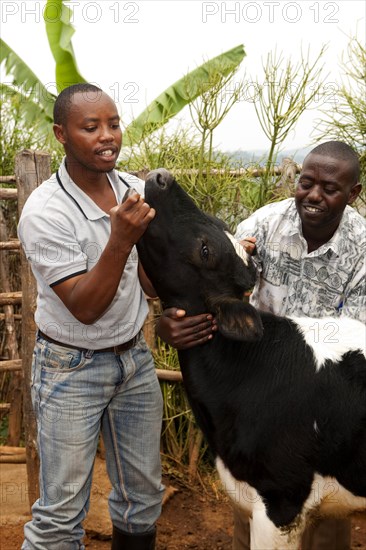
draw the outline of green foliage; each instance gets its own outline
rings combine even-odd
[[[30,130],[22,126],[21,109],[18,96],[13,96],[6,101],[0,100],[0,112],[1,116],[0,123],[0,171],[1,175],[9,175],[14,174],[15,155],[21,150],[27,148],[32,148],[34,138]]]
[[[203,91],[207,91],[215,80],[218,73],[224,78],[231,74],[238,67],[245,55],[244,46],[240,45],[206,62],[180,79],[161,94],[126,128],[124,136],[124,143],[131,146],[141,142],[144,138],[163,126],[183,108],[200,95]],[[2,93],[12,94],[22,98],[23,110],[29,125],[33,126],[33,131],[51,140],[52,135],[51,128],[53,106],[56,97],[49,93],[33,72],[23,61],[8,45],[1,41],[1,52],[0,63],[4,63],[5,72],[13,78],[11,86],[3,85]],[[69,85],[86,81],[78,70],[71,40],[75,31],[71,23],[72,11],[62,0],[48,0],[44,12],[44,17],[49,44],[55,61],[56,85],[59,92]]]
[[[180,170],[188,167],[193,169],[198,167],[199,159],[199,138],[191,128],[179,126],[174,133],[169,133],[165,126],[152,134],[144,136],[141,140],[139,144],[131,148],[123,147],[119,164],[124,170],[131,171],[137,171],[145,169],[149,170],[161,167],[164,167],[169,170]]]
[[[86,82],[78,70],[71,40],[75,30],[71,23],[72,17],[72,10],[64,4],[63,0],[48,0],[43,13],[49,45],[56,63],[55,68],[56,84],[58,92],[60,92],[69,85]]]
[[[164,125],[171,118],[205,91],[209,90],[216,82],[218,73],[223,78],[231,74],[240,64],[245,55],[243,46],[240,45],[206,62],[180,79],[162,93],[126,128],[125,139],[126,145],[132,145],[140,142],[145,136],[150,134]]]
[[[0,39],[0,61],[4,66],[6,74],[12,76],[12,86],[19,88],[21,90],[24,98],[33,91],[37,95],[36,99],[40,102],[41,96],[45,99],[50,100],[52,96],[43,85],[39,79],[28,66],[11,48],[6,42]],[[51,102],[46,102],[43,106],[46,113],[52,121],[52,106]]]
[[[255,110],[262,129],[270,143],[269,151],[265,165],[266,169],[261,179],[261,189],[258,207],[266,203],[273,193],[276,183],[272,169],[281,146],[288,137],[290,132],[295,126],[306,109],[310,108],[312,102],[318,96],[322,81],[322,68],[317,66],[325,51],[324,45],[312,63],[309,58],[309,51],[306,57],[302,54],[301,61],[295,65],[289,57],[286,62],[280,53],[278,56],[276,50],[269,53],[263,65],[264,78],[262,83],[256,78],[257,99],[254,103]]]
[[[249,180],[245,175],[238,177],[235,172],[231,169],[229,157],[222,154],[217,154],[212,162],[210,171],[204,171],[202,176],[197,172],[187,172],[177,176],[182,186],[195,201],[197,206],[209,214],[216,216],[226,223],[233,232],[239,221],[242,221],[248,215],[247,200],[248,187],[255,187],[256,183]]]
[[[239,101],[243,88],[243,81],[234,83],[234,78],[236,73],[236,69],[227,75],[218,67],[212,74],[209,88],[205,85],[201,90],[197,99],[191,102],[189,106],[193,123],[201,135],[201,149],[199,171],[199,176],[202,177],[205,164],[206,173],[210,173],[214,161],[213,140],[213,135],[214,131],[222,122],[228,114],[235,103]],[[206,159],[204,153],[207,152]]]
[[[8,428],[9,420],[8,416],[3,416],[0,420],[0,445],[6,445],[8,436]]]
[[[5,103],[9,100],[17,104],[19,119],[23,122],[25,127],[35,135],[35,142],[38,138],[43,142],[51,142],[52,138],[52,126],[53,108],[55,96],[51,94],[24,61],[0,38],[0,62],[3,66],[7,75],[12,78],[12,82],[3,82],[1,85],[1,101]]]
[[[230,84],[233,75],[229,78],[219,78],[215,85],[211,85],[210,90],[202,93],[202,97],[191,107],[192,121],[191,126],[179,127],[171,134],[165,127],[143,138],[138,147],[123,148],[120,165],[124,170],[139,172],[164,167],[172,172],[182,186],[193,199],[199,208],[208,213],[220,217],[234,231],[238,223],[263,204],[262,181],[258,178],[253,177],[251,169],[245,168],[238,162],[234,162],[229,155],[213,149],[212,144],[213,132],[235,102],[240,89],[240,82],[235,88]],[[224,87],[232,92],[225,92],[226,106],[219,106],[222,98],[221,93]],[[274,186],[278,178],[272,180]]]
[[[175,133],[170,134],[163,128],[153,134],[145,137],[138,148],[126,149],[123,154],[120,165],[123,170],[130,171],[151,170],[156,168],[163,167],[171,171],[182,186],[194,200],[198,207],[209,214],[216,215],[227,223],[234,230],[237,224],[253,210],[252,201],[246,199],[250,194],[250,189],[254,184],[254,189],[258,189],[258,185],[245,175],[238,177],[233,169],[230,156],[220,152],[211,152],[211,159],[206,148],[202,150],[200,138],[194,128],[178,128]],[[247,208],[248,202],[251,207]]]
[[[144,138],[163,126],[173,117],[205,90],[209,89],[216,74],[226,77],[236,69],[245,56],[243,45],[240,45],[206,62],[194,70],[185,75],[162,93],[136,118],[125,128],[124,142],[127,147],[140,143]],[[56,84],[59,92],[70,84],[85,82],[78,69],[71,40],[75,31],[71,23],[72,13],[69,7],[64,4],[63,0],[48,0],[44,12],[44,17],[49,44],[56,63]]]
[[[329,108],[329,101],[326,107],[321,113],[325,116],[319,122],[316,129],[318,133],[317,141],[324,139],[338,139],[344,141],[361,154],[364,159],[364,163],[366,163],[366,48],[357,37],[352,37],[349,42],[347,52],[347,57],[343,59],[341,66],[343,70],[342,82],[339,84],[335,99],[332,103],[332,108]]]
[[[63,147],[53,138],[51,144],[48,136],[40,135],[36,132],[33,129],[23,117],[23,100],[21,95],[15,93],[1,98],[0,105],[0,175],[9,175],[14,174],[15,156],[24,149],[45,150],[51,151],[52,167],[57,166],[63,155]]]
[[[163,398],[163,420],[161,442],[161,450],[165,472],[181,477],[186,474],[192,463],[197,435],[200,432],[197,426],[186,397],[185,391],[182,383],[162,381],[161,386]],[[157,369],[174,370],[179,370],[178,352],[158,339],[156,351],[154,353],[154,359]],[[198,460],[194,467],[200,466],[200,464],[206,463],[210,459],[206,456],[207,450],[207,446],[205,442],[200,446]]]
[[[359,154],[361,169],[361,183],[363,183],[363,190],[357,204],[364,212],[366,204],[366,47],[358,37],[350,37],[346,54],[342,61],[341,66],[343,70],[343,76],[330,109],[328,102],[326,109],[322,110],[323,118],[319,119],[315,130],[316,142],[333,139],[344,141],[349,145]]]

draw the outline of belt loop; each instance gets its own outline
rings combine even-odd
[[[94,350],[88,350],[90,349],[86,350],[85,357],[88,359],[92,358],[94,353]]]

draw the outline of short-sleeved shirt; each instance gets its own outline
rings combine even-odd
[[[138,279],[138,258],[135,246],[129,256],[114,299],[102,316],[93,324],[85,325],[75,318],[52,289],[54,285],[74,276],[91,270],[98,261],[108,241],[110,234],[110,217],[75,184],[69,176],[63,161],[58,171],[31,193],[23,208],[18,227],[18,234],[26,255],[36,279],[38,292],[35,319],[37,326],[47,335],[61,342],[88,349],[100,349],[120,344],[129,340],[139,332],[144,322],[148,310],[147,303]],[[145,182],[129,174],[113,171],[107,174],[117,201],[121,202],[128,187],[133,187],[143,196]]]
[[[267,205],[261,208],[239,225],[235,236],[239,241],[249,236],[255,236],[257,252],[253,257],[258,269],[258,277],[250,299],[252,304],[259,309],[280,315],[318,317],[344,315],[366,322],[366,220],[352,208],[347,206],[337,230],[329,241],[309,254],[307,244],[302,232],[301,220],[297,211],[294,199],[290,198],[280,202]]]

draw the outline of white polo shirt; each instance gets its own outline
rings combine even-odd
[[[18,235],[37,282],[38,293],[35,321],[40,330],[49,336],[61,342],[88,349],[99,349],[125,343],[138,333],[142,327],[148,311],[148,306],[139,282],[137,269],[139,264],[135,246],[127,260],[116,295],[105,313],[93,325],[85,325],[74,317],[52,289],[52,286],[74,276],[91,270],[98,260],[108,241],[110,234],[110,216],[97,206],[70,178],[63,161],[58,171],[31,193],[23,208],[18,227]],[[107,174],[119,204],[129,186],[134,188],[144,196],[144,182],[134,176],[114,170]]]

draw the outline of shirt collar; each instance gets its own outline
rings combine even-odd
[[[88,220],[97,220],[105,217],[109,218],[109,215],[104,211],[83,191],[75,183],[68,174],[65,163],[65,158],[64,158],[58,170],[59,182],[61,186],[72,201],[77,205],[79,209]],[[108,178],[116,197],[117,202],[121,200],[119,196],[118,187],[118,177],[116,171],[114,170],[106,174]]]
[[[336,256],[338,257],[342,250],[341,248],[344,241],[343,237],[345,225],[345,220],[348,215],[348,211],[349,207],[347,206],[343,214],[342,218],[338,227],[332,238],[310,254],[314,256],[319,256],[325,254],[330,251]],[[296,207],[294,199],[290,206],[286,216],[286,220],[280,230],[280,233],[288,236],[297,235],[306,242],[303,236],[302,229],[301,220]]]
[[[344,244],[348,239],[344,237],[347,230],[346,227],[347,223],[346,223],[349,213],[348,214],[349,207],[347,206],[342,216],[341,220],[337,229],[330,240],[318,249],[320,254],[325,253],[331,250],[335,256],[339,257],[344,251]]]
[[[290,202],[289,207],[285,215],[285,221],[280,229],[279,233],[287,236],[298,235],[303,238],[302,232],[301,221],[295,203],[294,198]]]

